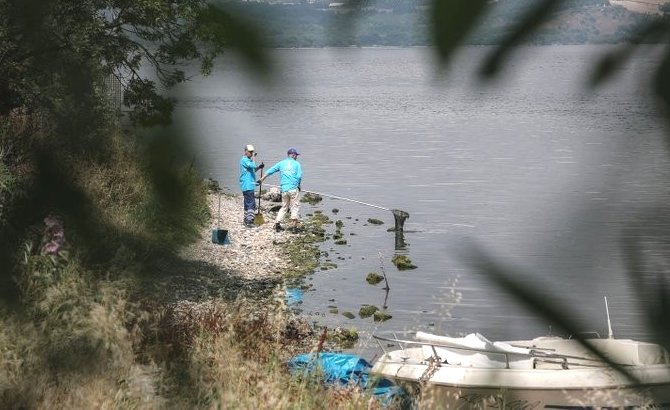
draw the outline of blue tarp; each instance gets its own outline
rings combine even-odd
[[[303,297],[303,292],[298,288],[286,288],[286,298],[288,306],[294,306],[298,304],[302,303]]]
[[[337,386],[347,386],[354,384],[365,390],[369,390],[387,407],[394,403],[401,408],[405,408],[408,397],[404,391],[387,379],[370,378],[369,372],[372,366],[369,362],[359,356],[340,353],[325,353],[317,354],[305,354],[294,357],[288,361],[288,367],[293,375],[310,375],[316,372],[323,377],[323,381],[326,385]]]

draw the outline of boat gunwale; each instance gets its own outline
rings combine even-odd
[[[378,334],[371,335],[384,353],[374,364],[370,372],[400,385],[414,386],[408,390],[417,394],[427,389],[445,400],[454,400],[454,392],[460,398],[502,393],[504,398],[531,400],[535,403],[570,406],[575,398],[589,402],[595,398],[583,395],[596,392],[612,402],[598,398],[598,408],[616,403],[635,406],[652,403],[670,407],[670,363],[668,352],[662,345],[626,339],[592,337],[584,338],[564,338],[557,336],[542,336],[535,339],[493,342],[475,332],[476,339],[472,337],[454,338],[417,331],[416,340],[410,340]],[[662,361],[649,360],[636,350],[649,343],[662,350]],[[485,354],[491,362],[465,360],[471,352]],[[505,363],[495,357],[505,357]],[[451,354],[455,355],[451,364]]]
[[[554,391],[598,391],[628,389],[666,388],[670,386],[670,366],[663,364],[646,366],[630,369],[634,379],[609,367],[581,366],[568,369],[526,368],[493,368],[471,367],[449,364],[441,364],[434,376],[425,381],[428,385],[441,386],[450,388],[471,389]],[[426,374],[431,366],[429,362],[416,360],[402,361],[396,356],[387,355],[379,358],[371,370],[371,374],[397,382],[408,383],[412,385],[421,385],[420,376]],[[393,354],[401,354],[399,350]],[[422,349],[416,347],[410,349]]]
[[[522,347],[528,349],[528,353],[520,352],[510,352],[500,349],[496,350],[460,345],[455,343],[443,342],[439,343],[426,341],[412,340],[405,340],[395,337],[391,338],[378,335],[372,335],[386,355],[390,352],[379,341],[394,342],[400,344],[417,345],[468,351],[489,354],[501,355],[505,357],[507,368],[509,368],[509,359],[510,355],[532,358],[551,359],[564,359],[567,363],[567,359],[580,360],[597,363],[592,367],[602,367],[608,364],[607,362],[598,358],[590,358],[581,356],[569,355],[548,352],[544,349]],[[632,365],[620,364],[624,367],[636,367],[636,365]],[[581,366],[590,366],[586,364],[578,364]],[[404,350],[402,345],[399,347]]]

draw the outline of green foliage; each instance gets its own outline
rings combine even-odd
[[[13,298],[12,275],[16,274],[21,242],[34,242],[42,220],[51,212],[62,219],[83,263],[101,263],[112,257],[119,245],[133,250],[138,257],[157,250],[168,251],[194,237],[196,225],[204,220],[202,187],[186,157],[188,150],[181,135],[166,135],[156,128],[148,138],[137,130],[121,135],[116,108],[111,106],[105,79],[115,78],[125,90],[125,100],[131,109],[128,116],[133,124],[148,127],[168,124],[175,100],[163,93],[187,79],[182,67],[190,61],[199,60],[202,73],[210,73],[214,58],[226,48],[237,47],[256,65],[265,67],[259,44],[243,22],[201,0],[150,1],[138,2],[122,0],[73,2],[64,0],[30,1],[7,0],[0,3],[0,46],[2,50],[0,90],[0,221],[0,290],[5,298]]]
[[[0,192],[8,191],[10,187],[14,178],[7,166],[4,163],[0,162]]]
[[[171,122],[171,115],[175,103],[175,99],[158,95],[154,81],[138,78],[133,78],[128,81],[126,90],[124,94],[124,103],[134,108],[129,115],[132,122],[143,127],[151,127],[155,125],[169,125]]]
[[[89,0],[73,2],[67,0],[33,1],[6,0],[0,12],[3,16],[0,30],[2,34],[3,58],[0,62],[2,72],[0,114],[6,114],[14,108],[27,105],[31,110],[47,108],[51,111],[65,110],[67,116],[77,104],[85,113],[92,103],[99,103],[94,91],[101,88],[101,81],[110,74],[118,79],[127,91],[126,104],[134,109],[131,118],[141,124],[166,123],[173,106],[168,98],[162,97],[154,79],[147,78],[144,69],[148,66],[154,69],[156,79],[164,87],[169,88],[186,80],[182,66],[184,62],[199,60],[201,72],[209,74],[215,58],[227,47],[237,47],[258,67],[264,67],[267,62],[259,51],[260,45],[249,26],[203,0],[174,0],[166,2],[157,0],[138,2],[123,0],[100,2]]]
[[[452,54],[452,50],[459,46],[471,28],[475,26],[484,13],[488,4],[488,0],[472,0],[474,1],[462,2],[436,1],[433,5],[432,12],[432,26],[435,42],[440,59],[444,61]]]
[[[3,217],[2,206],[3,202],[1,198],[5,198],[12,194],[13,189],[17,179],[6,162],[6,158],[9,154],[10,148],[3,143],[6,138],[0,138],[0,223]]]

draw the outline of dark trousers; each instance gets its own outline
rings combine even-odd
[[[244,223],[248,224],[252,224],[254,219],[255,209],[256,211],[255,198],[255,190],[249,190],[243,191],[244,205]]]

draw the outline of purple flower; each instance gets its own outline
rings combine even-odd
[[[43,236],[44,252],[49,255],[53,255],[57,254],[59,250],[65,243],[65,239],[64,230],[62,222],[57,216],[49,215],[44,220],[46,227]]]
[[[60,244],[54,242],[50,242],[45,245],[44,249],[47,255],[56,255],[60,247]]]
[[[52,215],[48,215],[44,220],[45,225],[46,223],[47,229],[50,229],[58,225],[60,225],[62,226],[59,219],[56,217]]]

